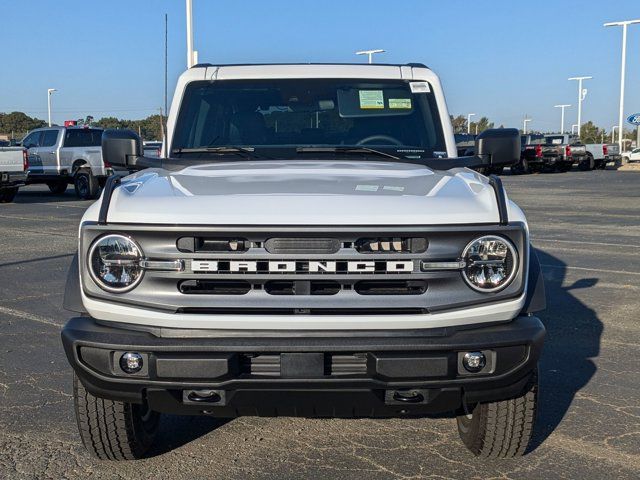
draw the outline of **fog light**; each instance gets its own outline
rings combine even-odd
[[[475,373],[481,371],[485,367],[486,363],[486,359],[485,355],[481,352],[468,352],[464,354],[462,362],[465,369],[471,373]]]
[[[119,361],[120,367],[124,372],[131,374],[139,372],[143,366],[143,357],[138,353],[132,352],[128,352],[123,354]]]

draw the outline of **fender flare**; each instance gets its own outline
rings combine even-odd
[[[530,314],[536,312],[541,311],[546,309],[546,297],[544,281],[541,267],[535,248],[530,245],[529,264],[527,287],[525,303],[520,314]]]
[[[68,271],[63,302],[63,309],[82,314],[88,313],[85,308],[82,302],[79,277],[78,253],[76,253],[73,258]]]

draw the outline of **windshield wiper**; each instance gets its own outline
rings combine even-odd
[[[396,160],[400,160],[400,157],[378,150],[363,146],[345,147],[340,146],[336,147],[298,147],[296,150],[297,153],[339,153],[350,154],[367,153],[390,158]]]
[[[172,154],[195,153],[202,153],[225,154],[229,153],[238,155],[244,158],[263,158],[265,157],[256,153],[254,147],[225,146],[217,146],[215,147],[206,147],[184,148],[180,148],[172,150]]]

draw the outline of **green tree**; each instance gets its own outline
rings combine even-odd
[[[598,127],[591,121],[588,121],[581,126],[581,134],[580,136],[581,142],[586,144],[608,142],[607,136],[605,130]]]
[[[488,117],[481,117],[478,122],[471,122],[470,128],[470,132],[474,135],[477,130],[478,134],[485,130],[489,129],[494,128],[494,123],[489,121]],[[454,133],[467,133],[467,117],[460,115],[456,116],[450,115],[451,122],[453,127]]]
[[[129,129],[138,133],[138,131],[144,140],[160,140],[163,138],[163,134],[161,125],[165,125],[166,117],[156,114],[140,120],[135,120],[119,119],[115,117],[104,117],[94,122],[93,125],[107,129]]]
[[[463,115],[459,115],[455,117],[452,115],[450,115],[451,122],[453,127],[454,133],[466,133],[467,129],[467,124],[466,126],[467,119]]]
[[[490,120],[486,117],[481,117],[479,121],[477,122],[471,122],[471,132],[474,133],[476,132],[480,133],[485,130],[494,128],[494,123],[489,121]]]
[[[17,137],[21,136],[32,129],[44,126],[47,123],[43,120],[31,117],[22,112],[13,112],[9,113],[0,113],[0,133],[10,134],[12,133]]]

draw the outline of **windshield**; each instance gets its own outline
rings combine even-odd
[[[559,145],[564,144],[565,140],[566,140],[565,136],[548,136],[546,137],[545,138],[545,143],[548,145]]]
[[[269,151],[277,148],[279,157],[294,157],[301,154],[301,147],[321,147],[341,149],[357,146],[380,150],[399,156],[423,157],[446,156],[446,148],[435,98],[426,82],[414,82],[422,87],[419,94],[417,85],[400,80],[289,79],[194,82],[187,87],[177,121],[171,151],[173,157],[191,153],[195,150],[222,147],[238,147]]]

